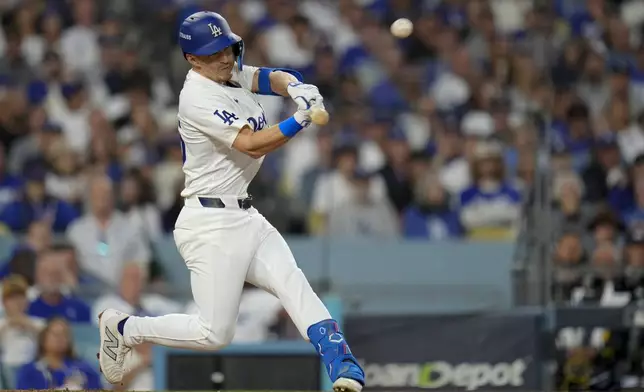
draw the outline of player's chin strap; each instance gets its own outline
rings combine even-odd
[[[346,377],[357,381],[364,385],[364,373],[352,353],[336,321],[331,319],[318,322],[307,329],[307,334],[311,342],[320,356],[326,368],[330,378],[334,382],[340,377]]]
[[[261,95],[270,95],[277,96],[280,95],[275,93],[272,91],[269,74],[275,71],[280,71],[288,73],[294,76],[301,82],[303,81],[303,77],[300,72],[292,69],[284,68],[271,68],[263,67],[259,69],[258,84],[258,89],[257,93]]]

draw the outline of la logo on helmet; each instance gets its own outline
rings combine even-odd
[[[216,37],[220,36],[222,33],[222,29],[219,27],[210,23],[208,25],[210,29],[213,36]]]

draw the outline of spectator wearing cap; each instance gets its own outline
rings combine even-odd
[[[332,209],[329,214],[328,233],[332,236],[344,238],[366,237],[379,238],[397,237],[399,230],[398,218],[389,202],[381,198],[375,199],[370,196],[370,181],[371,177],[367,172],[357,171],[351,180],[353,191],[352,197],[345,202]]]
[[[594,141],[593,153],[593,157],[589,166],[585,168],[582,174],[585,190],[585,200],[592,203],[603,202],[608,198],[610,189],[616,186],[625,185],[627,178],[626,174],[621,166],[621,159],[616,136],[613,132],[600,134]]]
[[[416,187],[415,202],[404,211],[402,219],[402,227],[403,235],[407,238],[435,241],[460,238],[464,234],[458,213],[451,206],[449,195],[440,182],[439,177],[435,174],[430,174],[418,183]]]
[[[410,176],[410,167],[409,163],[410,155],[410,148],[404,133],[399,129],[393,129],[388,136],[384,146],[384,150],[386,158],[386,162],[383,168],[379,170],[379,174],[383,179],[385,183],[389,200],[398,213],[402,212],[411,202],[413,197],[412,186]]]
[[[67,144],[79,154],[85,154],[89,145],[92,134],[90,127],[89,119],[92,109],[88,99],[85,83],[78,79],[63,82],[61,89],[61,94],[63,99],[60,101],[50,101],[47,109],[51,120],[61,126]]]
[[[81,269],[100,279],[109,286],[116,287],[120,278],[123,267],[129,263],[138,263],[147,274],[149,263],[151,259],[151,251],[145,236],[138,227],[132,225],[126,217],[114,208],[114,190],[112,181],[106,175],[94,175],[89,181],[89,211],[70,226],[67,232],[67,237],[77,250]]]
[[[50,223],[54,232],[64,232],[69,224],[73,221],[78,218],[79,214],[75,207],[63,201],[54,198],[47,193],[45,187],[45,179],[46,173],[44,168],[35,166],[27,169],[25,176],[25,185],[23,194],[21,198],[6,206],[0,213],[0,221],[9,227],[13,232],[25,232],[33,220],[46,220]]]
[[[2,281],[2,301],[5,315],[0,319],[0,348],[2,352],[2,365],[5,384],[3,389],[15,389],[16,370],[21,366],[32,361],[36,357],[37,341],[38,335],[45,324],[43,319],[26,315],[28,303],[27,292],[28,287],[27,283],[22,277],[14,275],[6,278]]]
[[[47,319],[54,317],[61,317],[73,323],[89,323],[91,315],[90,307],[82,300],[72,295],[69,290],[69,283],[72,279],[68,276],[72,273],[67,267],[64,253],[52,250],[50,250],[39,255],[36,265],[35,284],[38,294],[36,298],[32,300],[28,308],[28,314],[32,316]]]
[[[333,170],[319,177],[314,186],[310,223],[312,232],[317,233],[324,232],[328,215],[331,211],[344,205],[352,200],[355,196],[356,191],[352,180],[357,169],[357,148],[353,145],[341,145],[335,150],[334,157],[335,164]],[[381,177],[377,176],[369,179],[369,191],[371,200],[384,200],[386,197],[386,188],[384,182]]]
[[[501,146],[494,142],[483,142],[477,146],[476,158],[472,164],[473,185],[463,191],[460,196],[460,219],[468,234],[473,238],[490,239],[513,238],[519,221],[521,209],[521,194],[515,187],[506,180]]]
[[[4,208],[14,202],[19,198],[22,185],[23,185],[22,180],[8,172],[6,165],[6,155],[4,145],[0,144],[0,211],[4,210]]]

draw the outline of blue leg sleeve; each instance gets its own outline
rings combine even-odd
[[[352,379],[364,385],[364,372],[353,355],[336,321],[332,319],[321,321],[309,327],[307,331],[307,335],[319,354],[326,368],[330,378],[334,383],[339,377]]]

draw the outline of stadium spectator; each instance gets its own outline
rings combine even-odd
[[[81,269],[79,264],[77,251],[72,244],[59,240],[48,249],[48,250],[60,255],[64,262],[66,272],[65,277],[65,287],[71,292],[81,289],[90,289],[94,292],[100,292],[109,289],[107,285],[89,272]]]
[[[35,285],[39,295],[30,303],[28,310],[28,314],[32,316],[47,319],[54,317],[60,317],[74,323],[89,323],[91,311],[89,306],[82,300],[72,295],[69,291],[69,282],[75,279],[69,276],[72,272],[67,269],[66,261],[66,257],[63,253],[49,250],[40,255],[36,264]]]
[[[147,240],[151,242],[157,241],[160,237],[162,232],[160,212],[154,202],[153,190],[152,186],[143,175],[140,170],[134,169],[130,169],[125,175],[120,185],[120,199],[119,208],[129,222],[129,226],[134,228],[147,237]]]
[[[583,170],[582,175],[584,183],[585,193],[585,200],[595,203],[602,202],[608,199],[610,189],[614,187],[626,185],[627,179],[625,171],[621,164],[621,157],[615,134],[612,131],[598,136],[595,140],[593,151],[593,158],[588,166]]]
[[[51,171],[46,175],[45,182],[45,188],[47,193],[56,198],[75,206],[81,207],[84,192],[86,188],[85,179],[81,173],[81,168],[79,162],[78,154],[62,141],[62,140],[58,140],[50,149],[48,158],[51,160]]]
[[[93,131],[90,143],[90,149],[87,161],[95,172],[106,174],[113,182],[117,183],[122,179],[123,173],[123,166],[118,159],[118,147],[115,133],[111,124],[100,111],[94,111],[91,116],[92,128]]]
[[[514,236],[516,231],[520,212],[521,195],[518,189],[506,180],[501,148],[496,142],[483,142],[477,146],[475,159],[472,169],[474,184],[462,192],[460,196],[460,219],[469,236],[477,238],[506,238]]]
[[[120,278],[123,267],[128,263],[138,263],[147,275],[150,258],[150,249],[142,232],[136,227],[132,227],[127,218],[120,212],[114,210],[114,192],[112,181],[105,176],[96,175],[91,178],[89,186],[89,211],[69,228],[67,236],[78,252],[81,269],[86,271],[100,279],[109,285],[116,287]]]
[[[23,241],[18,242],[14,247],[7,261],[0,268],[0,277],[3,278],[11,274],[17,274],[22,276],[27,280],[29,284],[33,284],[33,272],[35,265],[35,257],[49,248],[52,242],[52,236],[51,227],[48,222],[42,221],[35,221],[30,224],[26,235]]]
[[[553,229],[555,233],[560,233],[566,231],[584,231],[597,211],[596,207],[583,202],[584,194],[583,182],[579,175],[575,172],[559,172],[554,179],[552,187],[554,207],[553,216]]]
[[[374,199],[370,194],[370,184],[371,176],[365,172],[357,171],[351,180],[355,193],[352,198],[332,209],[329,214],[328,233],[334,237],[349,238],[361,237],[384,238],[390,238],[397,237],[399,233],[399,222],[392,205],[386,199]]]
[[[458,128],[448,119],[443,123],[441,128],[437,129],[435,136],[436,153],[433,160],[434,167],[438,170],[442,186],[454,197],[458,197],[462,191],[471,185],[471,176],[468,158],[465,154],[466,149],[469,143],[464,146],[463,136]]]
[[[582,268],[586,262],[586,256],[579,233],[573,232],[565,232],[557,240],[553,258],[553,263],[554,271],[552,292],[553,291],[553,299],[559,303],[572,303],[573,299],[573,291],[582,284],[583,273]]]
[[[351,181],[357,168],[357,151],[355,146],[350,145],[338,146],[334,154],[335,167],[332,171],[319,177],[314,186],[312,205],[312,229],[316,232],[323,231],[330,211],[341,206],[349,201],[354,197],[355,189]],[[369,180],[369,193],[372,200],[383,200],[386,196],[386,189],[381,177],[375,176]]]
[[[21,367],[18,372],[17,377],[16,388],[20,390],[43,389],[90,390],[97,390],[102,388],[99,374],[93,369],[92,365],[77,357],[74,351],[71,327],[65,319],[53,317],[39,334],[37,354],[35,360]]]
[[[432,241],[437,241],[460,238],[463,234],[463,228],[460,222],[458,213],[453,210],[449,195],[442,186],[437,175],[429,174],[424,180],[420,181],[416,188],[416,201],[403,213],[402,224],[404,236],[408,238],[424,239]]]
[[[26,231],[33,220],[41,220],[48,221],[55,233],[64,232],[73,221],[78,218],[79,213],[75,207],[64,201],[57,199],[46,192],[45,185],[46,170],[41,167],[35,166],[28,169],[25,175],[25,185],[22,197],[5,207],[0,213],[0,221],[6,225],[14,232],[20,233]]]
[[[10,276],[2,281],[2,301],[5,315],[0,319],[0,348],[2,352],[2,361],[4,389],[15,389],[15,374],[19,367],[32,361],[36,357],[37,338],[45,323],[42,319],[29,316],[26,314],[28,303],[27,294],[28,286],[26,280],[19,276]]]
[[[410,151],[409,145],[405,135],[401,130],[392,130],[384,144],[384,151],[386,158],[386,162],[379,172],[386,185],[389,202],[393,205],[398,213],[405,209],[411,202],[412,198],[412,189],[413,185],[410,181],[409,165]]]
[[[633,178],[633,184],[634,204],[633,208],[625,212],[624,217],[625,224],[630,227],[639,226],[644,225],[644,176],[638,175]]]
[[[116,309],[128,314],[140,316],[156,316],[180,312],[181,307],[178,303],[158,294],[148,293],[144,293],[146,281],[146,276],[139,264],[128,264],[123,269],[118,291],[113,293],[109,292],[96,299],[92,308],[92,321],[97,324],[99,314],[106,309]]]
[[[89,119],[91,108],[88,98],[87,85],[81,80],[71,80],[63,82],[61,89],[62,100],[49,102],[48,112],[52,121],[61,125],[66,144],[79,154],[85,153],[89,145],[92,134]]]
[[[300,190],[300,196],[307,209],[310,209],[313,198],[313,195],[315,184],[319,177],[327,173],[332,169],[333,157],[333,136],[331,132],[327,130],[321,129],[316,133],[317,164],[305,171],[302,175]]]
[[[0,211],[4,210],[9,205],[18,199],[22,185],[22,181],[17,177],[11,174],[8,170],[6,153],[4,145],[0,144]]]
[[[59,125],[47,121],[46,116],[46,112],[41,105],[31,110],[29,117],[29,130],[27,135],[17,141],[11,151],[8,164],[10,170],[14,173],[22,173],[29,164],[39,163],[45,165],[45,159],[48,154],[49,146],[55,145],[58,140],[62,139],[62,130]]]
[[[617,244],[619,242],[620,238],[624,231],[624,226],[620,219],[609,209],[601,208],[589,223],[588,228],[591,237],[595,244],[603,242],[609,242]]]
[[[184,176],[182,171],[183,161],[183,155],[181,149],[181,143],[173,134],[173,137],[167,137],[163,142],[161,150],[163,154],[162,159],[154,168],[152,175],[153,186],[157,197],[157,204],[162,211],[166,210],[171,206],[175,196],[177,184],[183,185]]]

